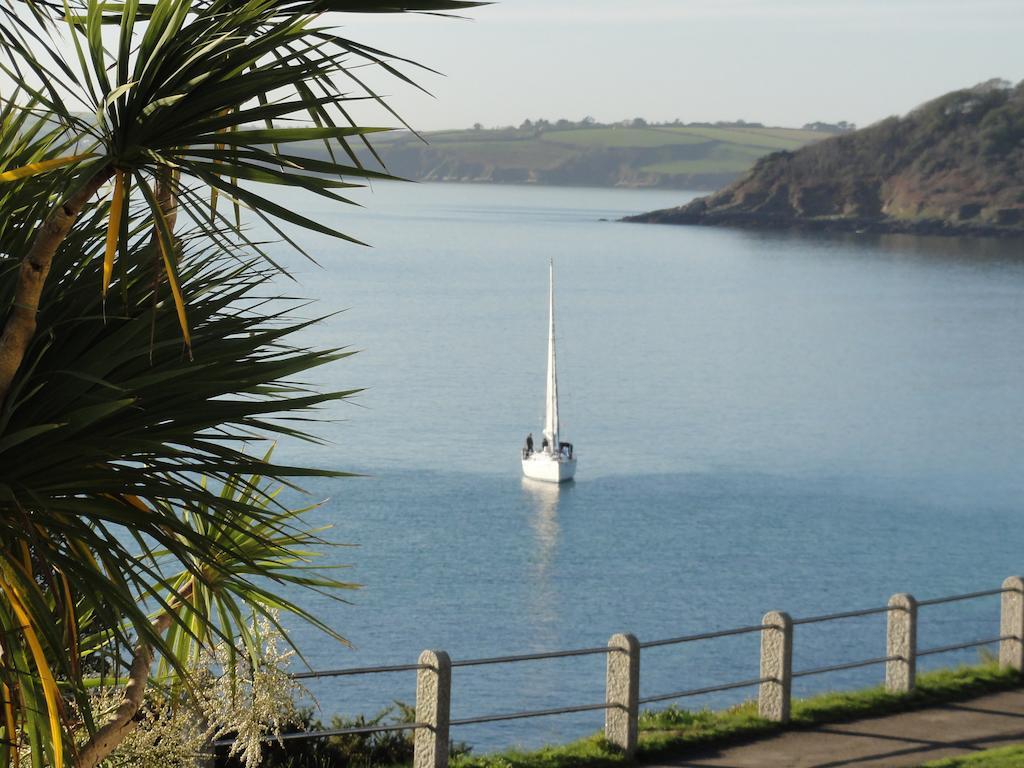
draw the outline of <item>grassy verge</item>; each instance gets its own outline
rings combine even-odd
[[[949,758],[927,763],[921,768],[1018,768],[1024,764],[1024,744],[987,750],[963,757]]]
[[[640,735],[637,762],[680,754],[697,747],[743,742],[787,728],[801,728],[923,708],[941,703],[965,699],[984,693],[1018,687],[1022,684],[1021,676],[1013,670],[1002,671],[995,663],[936,671],[918,675],[916,691],[906,695],[891,694],[879,687],[844,693],[829,693],[807,699],[793,701],[791,724],[784,726],[759,718],[755,700],[721,711],[691,711],[674,706],[655,712],[642,712],[640,720]],[[626,765],[628,761],[598,734],[572,743],[528,752],[515,751],[483,756],[464,756],[452,761],[453,768],[597,768]],[[989,764],[963,763],[975,768]]]

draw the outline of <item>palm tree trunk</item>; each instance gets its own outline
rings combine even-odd
[[[123,698],[112,719],[99,729],[79,752],[75,764],[75,768],[94,768],[114,751],[137,726],[135,717],[142,705],[154,657],[153,647],[147,643],[140,643],[136,648]],[[161,634],[171,626],[171,615],[164,612],[154,623],[154,629]]]
[[[144,696],[155,655],[153,646],[141,642],[136,648],[123,698],[112,719],[101,728],[80,751],[75,762],[75,768],[94,768],[111,754],[137,728],[136,716],[144,701]],[[176,180],[169,168],[163,167],[156,172],[156,184],[154,193],[163,211],[169,229],[173,233],[177,217],[178,207],[175,186]],[[164,612],[153,623],[154,630],[161,635],[171,626],[172,614]],[[181,594],[180,599],[187,601],[191,596],[194,585],[190,583]],[[156,249],[158,236],[155,223],[150,246]]]
[[[153,646],[141,641],[136,647],[123,699],[111,720],[98,730],[80,750],[75,763],[75,768],[94,768],[114,751],[137,726],[136,716],[143,703],[146,689],[155,655]],[[173,614],[169,611],[163,611],[153,622],[152,626],[157,635],[162,635],[172,626]],[[191,580],[170,603],[171,610],[192,599],[195,583]]]
[[[104,166],[82,189],[55,208],[39,227],[31,248],[21,262],[13,305],[0,335],[0,406],[4,402],[34,335],[40,298],[55,254],[90,197],[114,175],[113,166]]]

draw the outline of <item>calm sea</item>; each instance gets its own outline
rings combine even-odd
[[[295,193],[286,202],[373,244],[368,250],[309,235],[303,240],[323,269],[293,260],[302,282],[281,289],[320,300],[307,314],[343,310],[307,333],[306,342],[360,350],[320,374],[323,386],[367,389],[357,399],[324,412],[327,447],[284,444],[281,457],[365,473],[363,478],[309,484],[335,539],[358,546],[330,553],[362,587],[346,605],[303,598],[353,642],[342,649],[301,628],[295,634],[315,669],[411,662],[423,648],[443,648],[455,659],[602,645],[613,632],[633,631],[642,641],[755,623],[775,608],[798,616],[881,605],[896,591],[923,598],[996,587],[1006,575],[1024,572],[1024,435],[1024,246],[1018,243],[863,236],[816,236],[615,223],[621,215],[682,203],[691,196],[674,192],[445,185],[382,185],[360,198],[366,209],[341,210]],[[454,718],[598,702],[604,697],[602,656],[455,670]],[[555,258],[563,431],[580,455],[577,480],[558,490],[521,481],[517,457],[526,432],[541,432],[545,366],[547,263]],[[642,696],[757,677],[757,636],[750,636],[649,650],[642,658]],[[884,655],[883,617],[876,616],[797,628],[794,666],[801,669]],[[566,740],[600,728],[602,712],[457,728],[452,735],[482,750]],[[326,720],[332,713],[373,713],[393,700],[414,701],[414,673],[331,680],[311,686]],[[921,648],[998,635],[997,597],[922,609]],[[882,668],[799,679],[797,694],[878,683]],[[689,707],[729,705],[754,693],[749,689],[681,701]],[[924,667],[978,660],[977,650],[926,658]]]

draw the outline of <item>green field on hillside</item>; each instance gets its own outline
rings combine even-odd
[[[671,130],[656,128],[601,127],[595,128],[549,131],[542,134],[540,138],[545,142],[585,148],[607,147],[630,148],[645,148],[685,144],[698,144],[708,142],[708,138]]]
[[[547,142],[584,147],[597,147],[644,148],[690,144],[701,144],[711,142],[757,148],[763,150],[794,149],[823,137],[823,133],[796,129],[756,128],[733,128],[690,126],[658,126],[643,128],[608,127],[551,131],[543,133],[542,139]]]
[[[761,148],[767,150],[792,150],[824,137],[820,132],[780,129],[698,127],[687,127],[670,130],[727,144]]]
[[[565,159],[566,153],[559,148],[537,140],[473,141],[446,141],[442,146],[444,152],[453,154],[462,161],[508,167],[539,168],[548,168],[556,166]]]
[[[708,149],[707,153],[698,158],[666,161],[641,166],[642,172],[671,175],[733,172],[739,174],[750,168],[758,158],[766,154],[765,148],[746,145],[719,143]]]
[[[404,131],[370,137],[388,171],[399,177],[435,181],[463,181],[602,186],[642,186],[676,188],[713,189],[722,186],[749,169],[758,158],[775,151],[792,150],[833,135],[825,132],[786,128],[766,128],[743,125],[692,125],[606,126],[530,126],[518,128],[453,130],[427,132],[420,136]],[[375,162],[364,149],[360,155],[372,168]],[[320,152],[312,142],[304,148],[306,152]]]

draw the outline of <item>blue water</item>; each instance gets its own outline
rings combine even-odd
[[[323,269],[290,258],[301,282],[282,289],[321,300],[308,314],[346,309],[308,332],[305,342],[360,350],[319,374],[322,386],[366,389],[357,399],[325,410],[327,447],[285,443],[280,457],[364,473],[366,477],[308,484],[314,497],[330,499],[313,517],[333,524],[332,538],[358,547],[331,551],[327,560],[353,566],[343,575],[365,585],[344,605],[303,597],[352,641],[354,649],[339,648],[301,627],[294,634],[315,669],[414,662],[422,648],[443,648],[455,659],[602,645],[614,631],[634,632],[641,641],[755,623],[773,608],[798,616],[882,605],[896,591],[927,597],[997,587],[1006,575],[1022,572],[1024,456],[1024,246],[1012,243],[891,237],[802,235],[624,224],[600,220],[683,202],[676,192],[442,185],[382,185],[360,199],[366,209],[338,211],[313,198],[291,194],[287,203],[374,244],[365,250],[306,234],[303,241]],[[453,717],[600,702],[604,696],[602,656],[455,670]],[[547,260],[556,258],[563,430],[580,455],[576,482],[557,491],[520,480],[517,454],[526,432],[541,430],[545,357]],[[758,637],[751,635],[644,651],[642,696],[756,677]],[[797,628],[794,666],[801,669],[884,655],[884,617],[876,616]],[[458,728],[452,736],[484,750],[565,740],[598,730],[604,716],[593,713]],[[322,681],[311,686],[323,714],[373,712],[393,700],[414,701],[414,673]],[[998,635],[998,598],[922,608],[921,648]],[[796,694],[878,683],[882,667],[799,679]],[[683,700],[684,706],[726,706],[754,694],[750,689]],[[924,658],[923,668],[978,659],[977,650]]]

